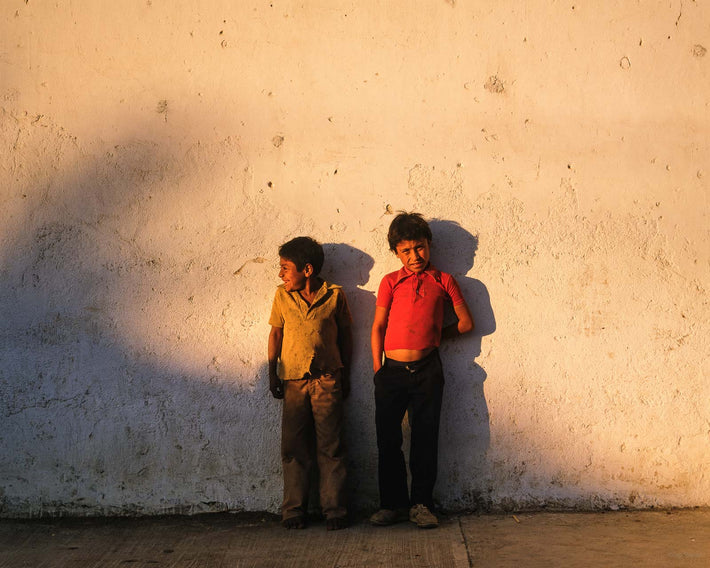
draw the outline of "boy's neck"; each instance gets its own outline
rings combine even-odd
[[[312,303],[321,287],[323,283],[323,279],[317,276],[310,276],[306,281],[303,289],[299,290],[299,293],[303,300],[309,305]]]

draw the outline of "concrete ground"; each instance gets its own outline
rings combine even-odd
[[[257,514],[133,519],[73,519],[28,521],[0,520],[0,568],[110,567],[169,567],[173,568],[252,567],[486,567],[569,567],[592,566],[615,567],[710,567],[710,509],[688,510],[592,513],[524,513],[501,515],[468,515],[444,517],[439,529],[421,530],[408,523],[383,528],[370,526],[363,518],[344,531],[326,532],[323,522],[314,522],[306,530],[286,531],[274,516]]]

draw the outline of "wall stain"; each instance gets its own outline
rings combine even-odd
[[[245,261],[240,268],[236,270],[233,274],[235,276],[239,275],[246,266],[251,263],[256,263],[261,264],[267,261],[266,260],[266,259],[262,257],[258,257]]]
[[[490,92],[499,94],[504,92],[505,88],[504,83],[496,76],[494,75],[489,77],[488,81],[485,83],[484,88]]]
[[[168,101],[166,100],[160,100],[157,105],[156,110],[157,114],[162,114],[164,117],[165,122],[167,122],[168,118]]]

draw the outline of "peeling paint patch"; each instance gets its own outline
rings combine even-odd
[[[168,118],[168,101],[166,100],[160,100],[157,105],[156,110],[157,114],[162,114],[164,117],[165,122],[167,122]]]
[[[504,84],[498,77],[494,75],[489,77],[488,81],[485,83],[484,88],[490,92],[499,94],[504,92],[505,88]]]

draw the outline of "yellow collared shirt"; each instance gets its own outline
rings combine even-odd
[[[278,375],[284,380],[300,380],[308,373],[332,373],[343,367],[338,344],[338,328],[350,327],[352,319],[343,289],[339,286],[324,281],[310,307],[297,292],[287,292],[282,284],[277,289],[272,308],[269,325],[283,329],[283,339],[280,357],[281,371]]]

